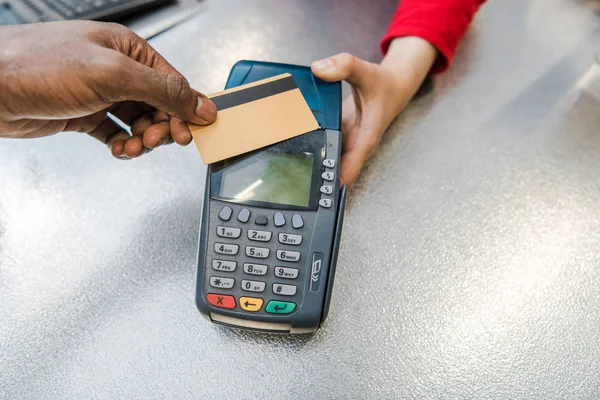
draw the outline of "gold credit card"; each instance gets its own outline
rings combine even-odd
[[[265,147],[314,130],[319,129],[318,123],[291,75],[287,73],[212,94],[208,96],[217,106],[218,114],[214,123],[207,126],[188,124],[203,162],[209,164]]]

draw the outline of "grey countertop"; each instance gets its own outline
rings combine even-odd
[[[164,399],[319,399],[480,398],[599,399],[600,391],[600,89],[591,68],[600,45],[597,14],[592,1],[534,0],[489,1],[482,9],[457,54],[454,66],[408,107],[391,128],[351,192],[331,309],[327,324],[313,336],[271,336],[240,332],[212,325],[202,318],[194,306],[196,248],[205,169],[194,147],[171,146],[129,163],[111,159],[107,150],[85,135],[70,133],[33,141],[0,140],[0,399]],[[291,0],[208,0],[204,13],[151,41],[198,88],[207,92],[222,89],[233,62],[246,58],[302,64],[344,50],[374,61],[379,58],[378,43],[395,8],[395,1]]]

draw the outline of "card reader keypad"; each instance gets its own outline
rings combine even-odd
[[[245,208],[234,210],[225,205],[226,211],[220,210],[218,215],[221,222],[215,227],[218,240],[214,244],[215,259],[207,260],[212,267],[208,274],[208,283],[214,296],[206,299],[215,307],[233,308],[252,313],[262,312],[269,314],[288,314],[297,309],[298,296],[310,266],[304,266],[304,256],[310,261],[311,256],[300,251],[303,247],[306,220],[297,212],[256,213]],[[247,293],[238,297],[237,293]]]

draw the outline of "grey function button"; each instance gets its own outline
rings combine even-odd
[[[225,289],[229,289],[233,287],[235,281],[233,278],[213,277],[210,277],[210,286],[217,288]]]
[[[215,244],[214,248],[216,253],[221,254],[231,255],[235,255],[237,254],[239,250],[239,246],[238,245],[230,244],[219,243],[215,243]]]
[[[325,172],[321,174],[322,178],[323,179],[327,181],[333,181],[335,177],[334,173],[332,172]]]
[[[322,185],[320,189],[321,193],[326,194],[332,194],[333,192],[333,187],[330,185]]]
[[[296,294],[297,288],[296,286],[292,285],[288,285],[275,283],[272,288],[274,294],[285,296],[292,296]]]
[[[240,222],[245,223],[250,219],[250,211],[247,209],[245,208],[241,210],[238,215],[237,218]]]
[[[237,263],[233,261],[216,260],[212,260],[212,268],[215,270],[220,271],[231,272],[235,271],[236,267],[237,267]]]
[[[294,251],[281,250],[277,250],[277,259],[278,259],[282,261],[295,262],[299,261],[301,256],[300,252]]]
[[[248,230],[247,234],[249,239],[255,241],[259,241],[266,242],[270,241],[272,234],[272,233],[268,231],[252,230]]]
[[[298,277],[299,270],[294,268],[279,267],[275,267],[275,276],[280,278],[289,279],[294,279]]]
[[[257,216],[255,219],[255,224],[258,225],[263,225],[263,226],[268,224],[268,220],[266,216],[262,215],[261,216]]]
[[[331,199],[328,199],[324,198],[326,199],[321,199],[319,202],[319,204],[321,207],[330,208],[332,204],[332,203]]]
[[[279,227],[284,226],[286,222],[285,219],[284,215],[280,212],[278,212],[274,214],[274,222],[275,226]]]
[[[265,290],[266,284],[265,282],[257,281],[246,280],[242,280],[241,287],[243,290],[247,291],[258,292],[262,292]]]
[[[239,238],[241,234],[241,230],[240,228],[236,228],[226,227],[219,226],[218,228],[217,226],[217,235],[221,237],[230,238]]]
[[[328,168],[334,168],[335,166],[335,160],[331,159],[326,159],[323,161],[323,165]]]
[[[224,221],[229,221],[232,215],[232,211],[233,212],[231,208],[227,206],[224,206],[219,213],[219,218]]]
[[[295,214],[292,218],[292,224],[293,228],[298,229],[302,228],[304,226],[304,222],[302,218],[299,214]]]
[[[246,247],[246,254],[248,257],[259,258],[263,259],[268,257],[270,253],[270,249],[266,248],[262,248],[258,247],[257,247],[250,246]]]
[[[255,275],[266,275],[268,268],[268,266],[266,265],[250,263],[244,263],[244,272],[248,274]]]
[[[302,242],[302,236],[300,235],[291,234],[283,233],[279,233],[278,238],[280,243],[284,244],[293,245],[300,245]]]

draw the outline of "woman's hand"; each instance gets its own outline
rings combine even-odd
[[[184,146],[193,140],[185,120],[198,124],[208,124],[215,120],[217,111],[215,105],[202,94],[192,89],[183,76],[176,70],[145,41],[130,30],[120,25],[83,21],[0,27],[0,137],[14,137],[25,138],[51,135],[63,131],[85,132],[110,146],[114,156],[121,158],[136,157],[156,147],[174,141]],[[106,116],[109,112],[131,127],[132,137]]]
[[[342,131],[343,135],[340,180],[350,187],[355,181],[368,158],[380,141],[387,128],[413,97],[428,74],[436,58],[437,51],[429,42],[416,37],[406,37],[393,40],[385,59],[379,64],[371,63],[346,53],[339,54],[312,64],[313,74],[326,81],[340,81],[345,80],[351,85],[353,95],[343,103]]]

